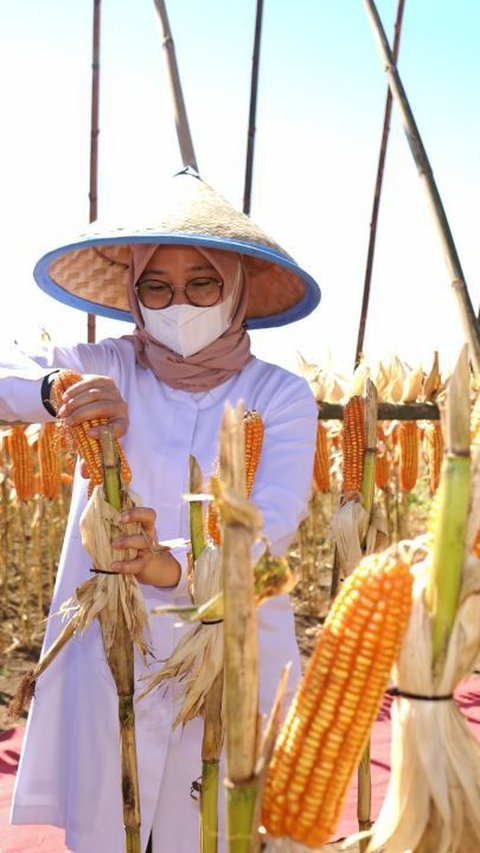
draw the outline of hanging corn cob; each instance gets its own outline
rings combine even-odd
[[[260,459],[263,442],[264,432],[264,428],[263,421],[260,414],[254,409],[245,412],[243,419],[247,492],[247,496],[250,497],[253,487],[256,472]],[[207,506],[206,521],[206,533],[209,540],[216,545],[220,544],[220,535],[218,513],[216,506],[212,503]],[[215,477],[222,476],[217,462]]]
[[[330,458],[327,429],[324,423],[319,420],[317,424],[317,434],[313,473],[313,485],[315,490],[324,493],[330,492]]]
[[[49,500],[53,500],[57,499],[60,493],[61,485],[61,470],[59,450],[56,440],[57,434],[57,427],[55,423],[50,422],[42,424],[40,431],[38,442],[39,482],[39,493]]]
[[[397,654],[410,611],[412,578],[410,571],[397,549],[393,548],[381,554],[366,557],[345,582],[333,603],[313,655],[282,727],[268,772],[262,808],[262,822],[269,834],[276,837],[288,837],[312,847],[322,845],[334,831],[348,783],[360,758],[387,685],[390,670]]]
[[[383,426],[379,425],[377,428],[377,449],[375,471],[375,485],[380,489],[387,489],[390,481],[390,477],[391,467],[387,444],[387,438]]]
[[[33,453],[26,436],[24,426],[13,426],[6,436],[5,441],[7,453],[11,467],[11,474],[17,496],[20,501],[26,501],[32,499],[35,494],[34,463]]]
[[[412,490],[417,482],[418,474],[418,457],[419,449],[418,430],[416,422],[412,421],[405,421],[399,423],[396,430],[397,435],[398,457],[399,483],[400,489],[404,492],[408,492]]]
[[[365,402],[362,396],[353,396],[347,402],[344,408],[344,416],[342,432],[343,464],[343,484],[342,493],[346,500],[357,495],[361,492],[365,448],[366,444],[365,431]]]
[[[439,483],[441,466],[443,458],[444,448],[443,438],[441,426],[439,421],[426,423],[423,435],[423,445],[425,450],[430,490],[432,496],[437,490]]]

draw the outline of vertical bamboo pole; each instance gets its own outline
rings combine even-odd
[[[263,0],[257,0],[256,17],[252,66],[250,101],[246,159],[244,192],[243,207],[243,212],[248,215],[251,208],[251,195],[253,168],[254,147],[256,111],[258,87],[258,77],[261,35],[263,12]]]
[[[370,226],[370,232],[365,273],[363,295],[360,320],[356,350],[354,369],[358,367],[362,357],[364,345],[365,332],[369,303],[376,239],[378,218],[389,134],[392,104],[392,94],[388,88],[385,109],[382,136],[375,183],[374,196]],[[405,0],[398,0],[397,12],[394,33],[394,41],[392,53],[393,59],[397,62],[399,50],[401,30]]]
[[[399,110],[408,142],[422,182],[425,188],[435,222],[437,226],[453,290],[458,306],[466,340],[469,345],[469,355],[476,372],[480,372],[480,329],[467,288],[460,261],[442,202],[434,178],[432,170],[399,75],[377,10],[373,0],[363,0],[374,33],[382,60],[384,62],[391,92]]]
[[[198,172],[197,163],[189,127],[186,109],[183,95],[173,39],[170,29],[166,7],[164,0],[154,0],[155,5],[163,32],[163,44],[166,54],[174,111],[176,129],[183,165],[192,167]]]
[[[257,513],[247,500],[244,454],[244,434],[241,407],[234,411],[227,405],[222,422],[220,437],[220,468],[225,489],[219,507],[223,525],[223,578],[224,600],[225,651],[226,754],[227,758],[227,820],[229,853],[250,853],[251,849],[256,798],[256,765],[258,694],[258,657],[257,628],[251,548],[258,525]]]
[[[97,220],[98,160],[99,116],[99,89],[100,67],[100,22],[101,0],[94,0],[93,13],[93,47],[92,70],[91,113],[90,154],[89,199],[89,223]],[[96,318],[94,314],[89,313],[87,319],[87,340],[90,344],[95,342],[96,334]]]
[[[378,399],[375,384],[368,378],[366,384],[365,430],[366,442],[362,483],[362,504],[370,519],[374,498],[377,428],[377,415]],[[359,763],[358,774],[357,817],[360,831],[368,830],[371,826],[371,774],[370,751],[370,738]],[[359,844],[359,848],[362,852],[368,848],[368,839],[362,839]]]
[[[118,593],[114,640],[106,656],[117,689],[121,753],[121,782],[124,826],[125,834],[125,853],[141,853],[140,824],[140,803],[135,730],[134,695],[134,662],[133,641],[127,625],[120,595]],[[120,466],[115,446],[113,428],[108,424],[102,431],[101,439],[104,473],[104,487],[106,500],[119,511],[122,509],[122,498]],[[102,611],[99,615],[101,620],[107,615]],[[125,579],[121,576],[116,579],[119,583]]]

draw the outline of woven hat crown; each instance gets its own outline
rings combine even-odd
[[[170,189],[162,199],[162,210],[155,224],[144,227],[108,228],[95,221],[78,240],[43,256],[35,267],[34,276],[40,287],[61,301],[90,312],[119,319],[132,320],[128,305],[127,292],[131,247],[135,243],[186,244],[242,254],[248,291],[247,325],[254,328],[284,324],[308,315],[319,302],[320,292],[317,283],[296,264],[294,260],[247,216],[236,209],[222,196],[189,169],[172,178]]]

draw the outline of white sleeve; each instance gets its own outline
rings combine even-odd
[[[68,368],[83,373],[94,373],[111,376],[116,379],[119,373],[120,359],[119,346],[113,341],[107,340],[97,344],[81,344],[71,347],[44,346],[35,353],[27,353],[15,346],[0,354],[0,419],[11,421],[18,420],[34,423],[54,419],[48,413],[41,400],[41,386],[44,377],[56,369]]]
[[[305,380],[292,376],[277,387],[272,398],[272,404],[264,414],[265,431],[262,451],[252,493],[252,501],[263,514],[263,535],[268,540],[272,554],[277,555],[284,554],[301,521],[308,514],[308,500],[312,477],[317,425],[317,407],[310,389]],[[261,556],[257,545],[255,557]]]

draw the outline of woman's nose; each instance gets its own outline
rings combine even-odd
[[[185,286],[176,286],[172,288],[173,290],[173,297],[171,305],[180,304],[187,304],[188,300],[186,296]]]

